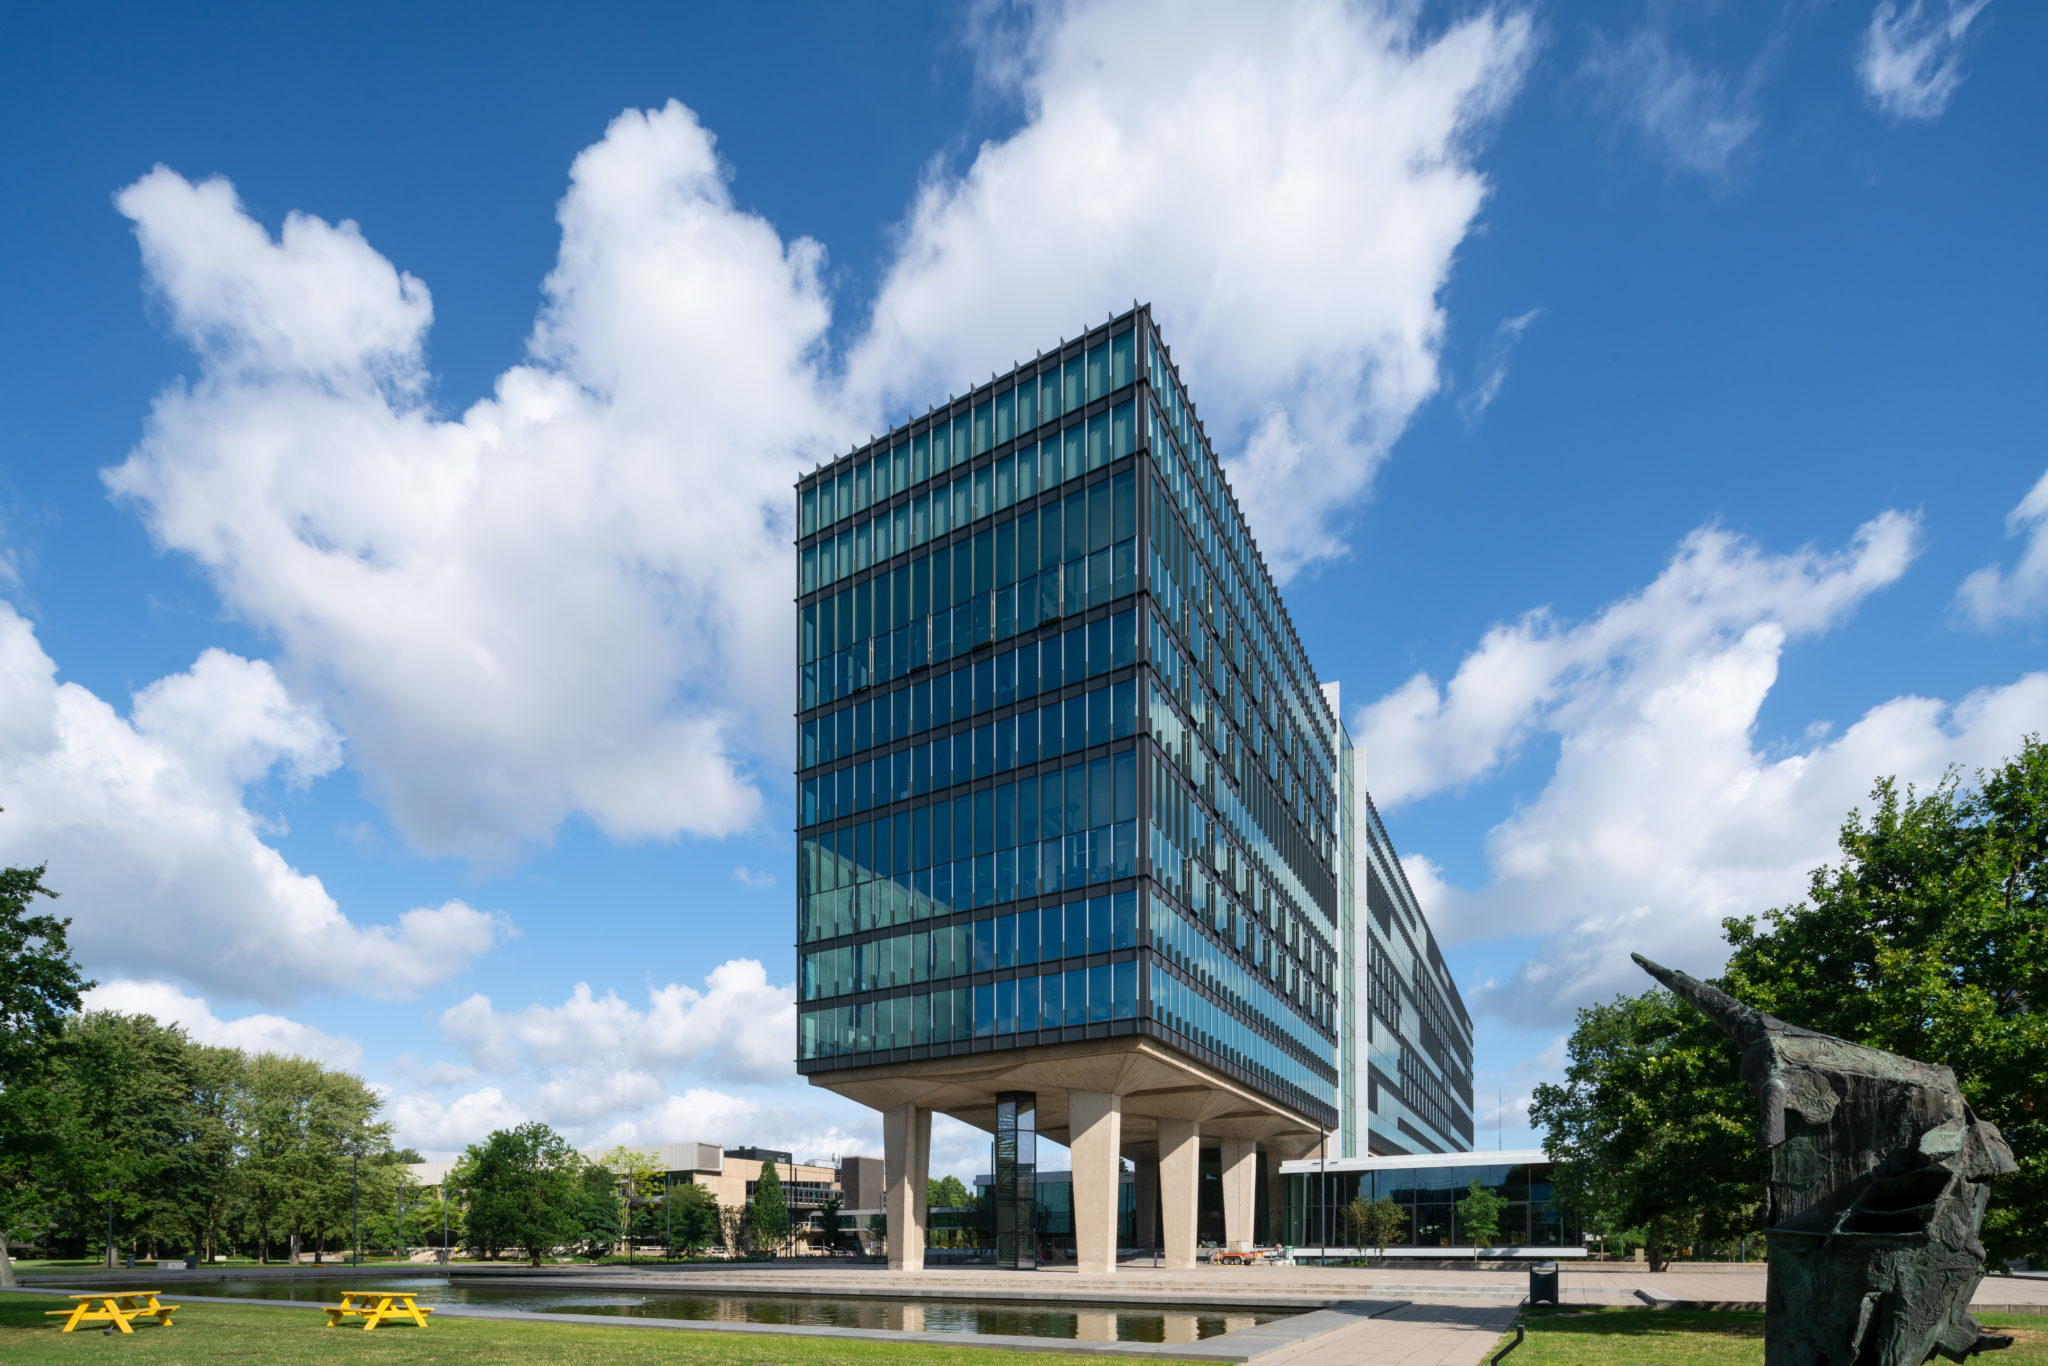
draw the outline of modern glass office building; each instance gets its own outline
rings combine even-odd
[[[1341,1135],[1337,1149],[1344,1158],[1468,1151],[1474,1144],[1471,1020],[1368,790],[1355,785],[1360,801],[1356,819],[1343,824],[1358,846],[1345,869],[1357,894],[1343,898],[1341,989]]]
[[[1118,1158],[1137,1163],[1139,1234],[1192,1261],[1197,1171],[1207,1148],[1220,1164],[1229,1239],[1248,1242],[1261,1191],[1277,1213],[1278,1161],[1317,1150],[1339,1123],[1339,926],[1347,794],[1343,735],[1147,308],[1137,308],[838,459],[798,484],[799,762],[799,1071],[885,1112],[892,1262],[915,1264],[930,1114],[939,1110],[1009,1138],[997,1154],[996,1188],[1030,1188],[1002,1170],[1002,1151],[1030,1152],[1021,1123],[1072,1148],[1074,1240],[1084,1268],[1114,1265]],[[1005,1261],[1028,1264],[1031,1230],[1021,1228]]]

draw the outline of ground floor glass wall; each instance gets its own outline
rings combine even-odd
[[[1509,1202],[1500,1220],[1500,1237],[1494,1246],[1562,1247],[1579,1245],[1579,1232],[1555,1202],[1548,1164],[1475,1165],[1296,1174],[1284,1175],[1286,1243],[1296,1246],[1350,1246],[1354,1241],[1342,1211],[1354,1201],[1391,1200],[1408,1215],[1403,1237],[1389,1242],[1390,1248],[1472,1247],[1470,1236],[1457,1225],[1456,1202],[1468,1194],[1473,1181]]]

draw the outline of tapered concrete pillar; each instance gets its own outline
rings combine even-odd
[[[1157,1213],[1159,1172],[1157,1159],[1138,1159],[1135,1164],[1135,1245],[1143,1251],[1158,1247]]]
[[[1225,1138],[1219,1141],[1226,1245],[1232,1251],[1245,1251],[1251,1247],[1256,1195],[1257,1152],[1254,1140]]]
[[[1197,1213],[1199,1194],[1199,1128],[1194,1121],[1161,1118],[1158,1122],[1162,1265],[1168,1269],[1186,1270],[1195,1267]]]
[[[1077,1268],[1082,1273],[1106,1273],[1114,1271],[1117,1248],[1122,1097],[1105,1092],[1073,1091],[1067,1092],[1072,1166],[1072,1192]]]
[[[1280,1166],[1283,1159],[1278,1150],[1268,1147],[1261,1152],[1267,1179],[1266,1210],[1266,1233],[1268,1242],[1277,1245],[1289,1241],[1285,1226],[1285,1188]]]
[[[922,1271],[925,1240],[924,1221],[927,1186],[931,1111],[908,1103],[884,1111],[884,1124],[887,1255],[891,1271]]]
[[[913,1123],[916,1157],[916,1174],[912,1184],[916,1234],[915,1243],[916,1269],[922,1270],[928,1229],[930,1142],[933,1111],[920,1107],[915,1110]]]

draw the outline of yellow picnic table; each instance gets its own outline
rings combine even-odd
[[[322,1306],[328,1317],[327,1327],[338,1326],[345,1317],[358,1316],[362,1318],[364,1331],[373,1330],[386,1319],[408,1320],[423,1328],[427,1326],[427,1315],[433,1312],[433,1307],[418,1307],[415,1302],[415,1292],[380,1290],[354,1290],[342,1292],[340,1305]]]
[[[70,1310],[45,1311],[46,1315],[66,1317],[61,1332],[72,1333],[81,1323],[103,1322],[108,1325],[105,1331],[133,1334],[131,1323],[134,1319],[154,1317],[161,1326],[172,1326],[172,1314],[181,1306],[160,1304],[154,1290],[128,1290],[130,1291],[74,1293],[69,1296],[79,1302]],[[94,1300],[100,1301],[100,1309],[93,1309]]]

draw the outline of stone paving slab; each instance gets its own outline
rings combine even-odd
[[[1519,1311],[1516,1306],[1422,1305],[1411,1304],[1254,1358],[1256,1366],[1475,1366],[1484,1360],[1502,1333],[1510,1329]]]

